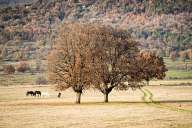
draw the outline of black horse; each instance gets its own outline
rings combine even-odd
[[[26,94],[26,96],[31,95],[31,96],[35,96],[35,92],[31,91],[27,91]]]
[[[41,96],[41,91],[36,91],[34,92],[36,97],[37,95],[38,97]]]

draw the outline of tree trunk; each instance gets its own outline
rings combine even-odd
[[[147,86],[149,86],[149,80],[147,80]]]
[[[80,104],[81,100],[81,95],[82,93],[81,92],[77,92],[76,95],[76,103],[79,104]]]
[[[110,93],[105,93],[104,96],[104,102],[107,103],[108,103],[108,94]]]
[[[186,60],[185,63],[185,70],[188,71],[188,66]]]

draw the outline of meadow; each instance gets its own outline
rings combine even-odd
[[[89,90],[84,92],[82,96],[82,103],[78,105],[74,103],[75,99],[75,93],[70,89],[63,92],[61,98],[57,98],[58,92],[54,90],[54,86],[46,85],[39,86],[37,85],[21,85],[17,86],[0,86],[0,127],[5,128],[16,128],[14,127],[25,128],[27,127],[34,128],[86,128],[90,127],[97,128],[147,128],[188,128],[192,127],[192,86],[164,86],[156,85],[145,87],[141,90],[131,91],[133,90],[122,91],[118,92],[114,90],[109,96],[110,103],[103,103],[103,95],[96,90]],[[49,92],[50,96],[48,97],[36,97],[26,96],[25,94],[27,90],[39,90],[43,92]]]
[[[103,103],[103,94],[96,90],[90,90],[83,92],[82,99],[82,103],[79,105],[75,104],[76,94],[70,89],[62,92],[61,98],[57,98],[58,93],[52,85],[36,85],[36,79],[41,76],[47,77],[47,72],[31,74],[30,72],[22,73],[17,73],[10,75],[6,75],[0,72],[0,128],[24,128],[28,127],[33,128],[90,128],[88,127],[97,128],[170,128],[192,128],[192,79],[192,70],[179,70],[176,68],[185,66],[182,62],[178,60],[174,62],[167,58],[164,58],[165,62],[169,70],[166,74],[165,80],[151,80],[148,86],[134,91],[130,89],[126,91],[112,91],[109,96],[109,103]],[[43,92],[48,92],[51,96],[37,97],[26,96],[27,90],[39,90]],[[34,68],[34,63],[30,63]],[[188,65],[190,68],[190,63]]]
[[[164,57],[164,61],[168,70],[166,73],[166,79],[191,79],[192,77],[192,62],[188,60],[185,62],[182,61],[178,59],[174,61],[173,61],[169,58],[168,57]]]
[[[47,79],[47,74],[45,66],[46,68],[47,66],[47,61],[43,61],[43,67],[45,68],[43,72],[33,73],[29,72],[23,73],[19,73],[17,72],[14,74],[7,75],[0,71],[0,86],[2,85],[6,86],[11,85],[27,85],[31,84],[35,85],[38,77],[43,77]],[[188,69],[186,72],[185,67],[185,63],[179,60],[173,61],[169,58],[165,57],[164,59],[166,66],[168,69],[167,73],[166,71],[166,75],[165,79],[169,81],[175,81],[173,80],[179,81],[177,80],[181,81],[184,80],[184,82],[189,81],[189,83],[191,78],[192,80],[192,63],[189,61],[187,61]],[[27,61],[27,62],[31,67],[33,70],[35,67],[35,62],[32,60]],[[2,69],[2,65],[8,64],[12,64],[13,65],[17,64],[17,62],[3,62],[5,63],[0,63],[0,69]],[[155,81],[157,80],[152,80]]]

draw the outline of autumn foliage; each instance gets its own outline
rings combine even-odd
[[[20,61],[18,65],[17,63],[16,69],[18,72],[22,72],[23,73],[28,70],[30,69],[30,67],[28,63],[24,61],[21,61],[21,63]]]
[[[185,62],[188,56],[187,51],[180,51],[179,54],[181,61]]]
[[[177,57],[177,53],[178,52],[174,51],[170,53],[170,59],[173,61],[175,61]]]
[[[7,74],[14,74],[15,72],[15,67],[12,65],[7,65],[3,66],[4,73]]]
[[[113,28],[95,24],[87,24],[79,23],[73,22],[75,23],[64,23],[61,27],[60,31],[59,36],[54,43],[53,49],[50,53],[48,57],[48,64],[49,78],[50,82],[56,85],[56,89],[60,91],[70,88],[72,88],[77,95],[76,103],[80,103],[81,99],[81,95],[84,90],[91,88],[98,89],[104,96],[104,102],[108,102],[108,96],[111,91],[115,88],[120,89],[126,89],[130,87],[135,88],[139,88],[143,86],[143,79],[148,81],[153,78],[161,79],[165,77],[165,71],[167,70],[162,59],[150,53],[143,53],[139,54],[139,51],[137,47],[137,42],[133,40],[129,34],[126,31],[114,29]]]
[[[147,51],[142,51],[144,52],[140,52],[136,58],[135,65],[136,69],[137,67],[136,71],[138,71],[137,73],[137,77],[141,77],[140,78],[145,80],[145,82],[146,80],[148,85],[150,80],[155,78],[158,79],[162,79],[164,78],[166,74],[164,73],[168,70],[167,69],[164,63],[163,58],[157,56],[151,52]]]
[[[192,62],[192,50],[191,48],[188,52],[188,56],[191,62]]]
[[[91,27],[75,23],[71,24],[69,23],[65,23],[62,27],[60,31],[60,35],[58,39],[56,40],[54,49],[51,53],[48,58],[49,64],[49,78],[52,83],[56,84],[57,91],[58,90],[64,90],[71,87],[77,95],[77,98],[76,103],[80,103],[80,99],[81,97],[82,91],[89,88],[92,82],[91,73],[92,68],[91,67],[91,59],[90,55],[91,49],[91,36],[92,32],[89,31],[92,31]]]
[[[92,52],[94,60],[93,64],[94,70],[94,78],[95,82],[93,84],[96,89],[103,93],[105,102],[108,102],[108,96],[111,91],[115,88],[117,88],[121,87],[121,89],[125,89],[129,86],[133,86],[137,87],[138,85],[137,83],[141,81],[141,79],[135,79],[130,77],[131,74],[130,69],[131,71],[133,66],[134,66],[132,62],[133,62],[137,52],[138,52],[137,46],[137,42],[134,41],[125,31],[113,29],[105,28],[100,35],[97,35],[100,40],[97,42],[95,42],[95,46],[96,46]],[[127,82],[129,83],[125,85],[126,81]],[[136,84],[131,84],[134,82]]]

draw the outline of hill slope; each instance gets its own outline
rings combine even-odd
[[[149,48],[162,56],[168,56],[171,51],[178,51],[185,50],[192,47],[192,0],[148,0],[150,1],[142,0],[87,0],[34,0],[29,2],[29,0],[10,0],[6,2],[5,0],[0,0],[0,5],[4,4],[0,11],[0,52],[2,57],[7,60],[17,60],[23,56],[27,59],[33,59],[37,52],[45,54],[49,51],[52,42],[56,36],[59,25],[64,21],[68,20],[72,20],[84,22],[98,22],[107,25],[124,29],[131,33],[133,37],[141,43],[141,48],[145,50]],[[15,3],[14,6],[8,6],[12,3]]]

